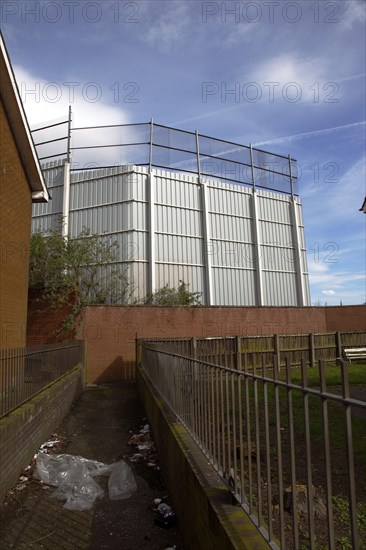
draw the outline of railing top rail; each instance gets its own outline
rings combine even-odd
[[[10,348],[0,351],[1,370],[0,375],[0,418],[14,410],[38,393],[73,370],[77,366],[83,367],[83,341],[32,348]]]
[[[38,346],[31,346],[12,348],[4,348],[0,350],[0,356],[5,356],[21,354],[22,355],[28,355],[44,353],[68,349],[76,348],[82,345],[82,341],[76,341],[63,344],[45,344]]]
[[[297,384],[276,378],[268,377],[262,374],[262,366],[258,366],[257,371],[244,371],[200,360],[193,357],[183,355],[164,350],[148,347],[143,343],[143,347],[148,350],[153,352],[162,354],[184,360],[192,361],[196,365],[200,365],[236,375],[242,377],[247,377],[264,382],[268,382],[277,386],[285,387],[287,389],[299,390],[307,394],[329,399],[336,402],[363,407],[366,407],[366,401],[363,401],[349,397],[345,398],[341,395],[333,393],[302,384]]]

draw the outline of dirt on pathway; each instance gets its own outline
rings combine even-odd
[[[167,490],[153,450],[147,453],[138,453],[137,447],[131,444],[131,440],[147,422],[134,382],[116,385],[102,385],[86,390],[57,430],[57,444],[49,449],[49,453],[66,453],[110,464],[124,459],[132,469],[138,489],[136,494],[124,500],[109,500],[106,478],[98,478],[98,482],[105,491],[104,497],[96,501],[90,510],[74,511],[63,508],[63,503],[49,498],[55,489],[42,484],[31,475],[32,470],[27,471],[28,480],[21,481],[9,494],[0,508],[0,550],[39,550],[44,549],[87,550],[163,550],[167,548],[184,549],[178,525],[165,529],[153,523],[158,514],[153,509],[153,499],[167,496]]]

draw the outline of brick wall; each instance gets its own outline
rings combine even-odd
[[[68,412],[73,402],[81,393],[83,386],[84,372],[82,366],[78,366],[59,380],[13,411],[0,420],[0,503],[10,488],[14,486],[22,470],[28,464],[39,447],[57,427]]]
[[[0,348],[23,347],[26,342],[26,329],[29,249],[31,218],[31,194],[6,116],[2,102],[0,100],[0,231],[1,257],[0,300],[1,317],[0,336]]]
[[[366,306],[308,307],[202,307],[192,308],[176,307],[172,308],[139,306],[90,306],[84,310],[82,323],[76,335],[57,333],[63,317],[68,311],[52,312],[47,304],[31,301],[29,307],[27,345],[35,345],[70,339],[76,337],[86,341],[87,367],[87,382],[96,383],[106,381],[112,382],[135,377],[135,339],[153,337],[167,338],[248,335],[258,335],[315,333],[366,330]]]
[[[58,342],[62,342],[75,339],[75,332],[73,331],[67,333],[62,330],[62,321],[72,312],[72,306],[67,304],[57,311],[53,310],[51,305],[42,299],[42,290],[29,290],[28,295],[27,335],[27,346],[35,346],[54,343]]]
[[[171,338],[178,337],[195,337],[274,334],[319,333],[330,331],[365,330],[366,306],[349,306],[320,308],[310,307],[299,308],[295,307],[224,307],[170,308],[137,306],[133,307],[123,306],[108,307],[92,306],[84,311],[83,322],[77,337],[85,340],[87,357],[87,382],[117,381],[123,379],[134,378],[135,358],[135,339],[151,337]]]
[[[324,308],[326,320],[327,331],[331,332],[340,331],[351,331],[366,330],[366,306],[359,306],[345,307],[330,307]]]

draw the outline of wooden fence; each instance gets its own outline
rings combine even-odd
[[[273,358],[275,357],[280,368],[284,367],[286,358],[290,361],[291,367],[299,367],[303,359],[309,367],[315,367],[320,359],[327,364],[335,363],[337,358],[343,358],[343,349],[351,347],[366,347],[366,331],[353,332],[313,333],[307,334],[285,335],[276,334],[265,336],[231,336],[204,338],[152,339],[147,341],[158,343],[160,349],[165,348],[172,352],[191,357],[216,365],[220,365],[240,370],[250,368],[254,361],[258,365],[262,363],[263,354],[266,359],[266,364],[269,368],[273,367]]]

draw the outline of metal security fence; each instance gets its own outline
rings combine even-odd
[[[75,171],[129,165],[152,167],[194,174],[207,178],[228,181],[293,195],[298,195],[297,161],[289,156],[280,155],[256,148],[216,138],[155,123],[154,121],[131,124],[122,124],[76,127],[72,127],[70,109],[68,118],[63,120],[33,129],[32,134],[40,161],[47,161],[63,158],[71,162],[71,169]]]
[[[162,344],[144,342],[141,347],[141,365],[149,379],[188,431],[267,541],[274,548],[316,549],[325,548],[365,548],[366,481],[364,468],[366,452],[365,438],[366,404],[349,384],[348,365],[342,361],[331,370],[339,377],[339,385],[328,387],[327,372],[324,361],[319,361],[316,369],[309,370],[303,358],[301,362],[300,375],[296,377],[289,360],[285,360],[284,372],[280,373],[274,356],[274,368],[267,368],[265,354],[260,362],[255,355],[252,370],[239,370],[200,360],[163,349]],[[317,372],[316,382],[310,375]]]
[[[83,342],[74,342],[66,345],[43,346],[42,348],[15,348],[0,350],[1,369],[0,374],[0,418],[19,406],[48,385],[61,377],[83,361]]]

